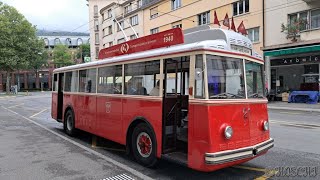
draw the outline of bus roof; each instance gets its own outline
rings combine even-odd
[[[263,62],[262,57],[256,53],[252,49],[252,43],[248,38],[237,33],[232,31],[220,29],[213,29],[208,26],[209,28],[203,26],[199,29],[189,30],[184,31],[185,44],[183,44],[167,47],[129,54],[118,56],[92,62],[80,64],[59,68],[54,70],[54,72],[67,71],[71,70],[103,65],[108,64],[123,62],[132,60],[136,60],[150,58],[154,57],[156,61],[159,57],[167,55],[171,55],[180,53],[189,52],[200,50],[209,50],[229,54],[233,54],[241,56],[245,56],[250,57],[258,61]]]

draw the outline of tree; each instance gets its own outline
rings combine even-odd
[[[71,53],[68,47],[64,45],[60,44],[61,45],[56,45],[53,50],[53,60],[54,64],[58,65],[58,67],[66,66],[74,64],[74,61],[72,59]]]
[[[300,19],[292,19],[294,20],[286,25],[283,23],[281,26],[281,32],[285,33],[287,34],[286,38],[289,39],[291,38],[292,42],[296,42],[301,30],[302,30],[306,27],[307,21],[303,19],[299,18]]]
[[[77,54],[77,59],[81,59],[81,63],[85,62],[84,61],[85,56],[86,57],[90,57],[90,45],[88,44],[82,44],[79,46],[79,50]]]
[[[19,13],[16,9],[1,2],[0,3],[0,70],[7,72],[6,87],[6,92],[9,93],[10,89],[10,73],[20,68],[28,66],[29,62],[27,57],[35,50],[31,48],[30,44],[36,39],[36,28],[32,24],[27,21],[23,15]]]

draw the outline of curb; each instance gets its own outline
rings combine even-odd
[[[271,110],[284,110],[293,111],[297,111],[312,112],[320,112],[320,109],[316,109],[304,108],[295,108],[291,107],[293,108],[289,107],[276,107],[268,106],[268,109]]]

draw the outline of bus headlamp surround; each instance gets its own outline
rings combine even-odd
[[[269,122],[268,121],[264,121],[263,125],[263,129],[266,131],[270,130],[269,129]]]
[[[233,130],[231,126],[227,126],[224,131],[224,134],[226,139],[230,139],[231,138],[233,134]]]

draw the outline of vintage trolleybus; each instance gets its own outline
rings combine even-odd
[[[98,61],[65,67],[54,70],[52,101],[52,117],[63,124],[66,134],[73,135],[79,129],[125,145],[128,153],[132,155],[140,163],[146,166],[153,166],[159,158],[169,159],[186,165],[191,168],[202,171],[212,171],[245,162],[263,154],[274,145],[274,140],[270,138],[267,108],[267,101],[264,95],[263,59],[252,50],[252,44],[249,39],[235,32],[207,27],[183,31],[178,28],[143,37],[101,50]]]

